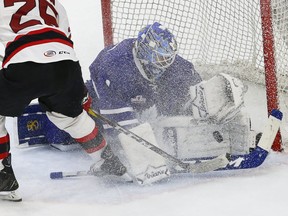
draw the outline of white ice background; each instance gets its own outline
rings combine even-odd
[[[40,147],[19,149],[11,142],[11,148],[14,170],[20,185],[19,193],[24,197],[22,203],[0,202],[0,216],[70,216],[74,215],[93,216],[230,216],[288,216],[287,202],[288,198],[288,154],[272,152],[262,166],[256,169],[220,172],[211,172],[203,174],[188,174],[171,177],[168,181],[144,187],[91,177],[61,180],[52,180],[48,177],[51,171],[71,171],[88,169],[92,161],[82,152],[61,152],[50,147]],[[76,50],[82,66],[84,79],[89,79],[88,67],[98,53],[103,47],[102,25],[100,15],[100,1],[90,0],[79,1],[73,0],[61,0],[67,9],[70,20]],[[249,84],[249,90],[245,99],[248,110],[252,117],[252,127],[261,130],[267,118],[266,109],[264,104],[266,99],[263,88]],[[9,120],[7,126],[13,138],[13,126]]]

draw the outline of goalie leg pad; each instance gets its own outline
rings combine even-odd
[[[188,160],[198,158],[210,158],[227,153],[241,155],[246,154],[256,147],[256,131],[251,131],[250,124],[250,118],[245,112],[241,112],[230,121],[222,124],[213,124],[210,122],[196,122],[192,117],[184,116],[167,117],[160,119],[153,125],[160,148],[181,160]]]
[[[119,136],[120,141],[125,153],[126,158],[129,164],[128,169],[138,183],[142,185],[149,184],[160,180],[166,178],[170,176],[170,172],[163,157],[140,144],[135,140],[122,133]],[[154,145],[158,147],[152,128],[149,123],[145,123],[131,129],[130,131],[145,139]]]
[[[253,149],[256,147],[256,140],[257,132],[252,130],[251,129],[251,121],[247,113],[243,111],[239,113],[233,118],[233,119],[225,124],[224,125],[224,129],[229,136],[230,143],[231,147],[231,149],[230,153],[234,155],[238,155],[247,154]]]
[[[173,117],[166,117],[160,120],[153,126],[156,132],[159,144],[163,150],[176,157],[182,160],[188,160],[198,158],[209,158],[218,156],[225,153],[230,152],[229,136],[224,129],[222,125],[203,123],[195,123],[194,119],[190,117],[184,116],[175,116]]]

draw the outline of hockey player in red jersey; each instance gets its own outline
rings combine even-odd
[[[7,193],[5,198],[20,201],[22,198],[15,196],[14,192],[19,187],[11,166],[10,140],[9,135],[5,127],[5,116],[17,116],[21,115],[25,107],[34,99],[38,98],[39,103],[46,113],[50,121],[54,123],[58,128],[66,132],[79,143],[95,162],[91,167],[92,171],[121,176],[126,172],[126,168],[113,153],[100,132],[98,127],[95,123],[82,108],[82,101],[85,90],[81,69],[73,47],[69,25],[65,10],[58,0],[2,0],[0,7],[0,39],[5,47],[5,54],[0,75],[0,189],[0,193]]]

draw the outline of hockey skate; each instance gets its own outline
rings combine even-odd
[[[4,168],[0,170],[0,200],[16,201],[17,202],[22,201],[22,199],[21,197],[17,195],[16,191],[19,187],[18,183],[15,177],[11,164],[11,154],[9,154],[9,156],[3,159],[0,165],[0,167],[2,167]]]
[[[126,168],[121,162],[117,156],[115,156],[110,147],[111,146],[107,146],[104,150],[101,155],[101,160],[95,163],[90,167],[90,171],[93,175],[101,177],[108,176],[114,176],[119,177],[126,180],[131,179],[127,173],[127,169]]]

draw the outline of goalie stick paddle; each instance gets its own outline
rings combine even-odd
[[[116,122],[112,121],[100,114],[99,114],[92,109],[90,108],[88,111],[89,114],[99,119],[108,124],[114,128],[118,131],[137,141],[138,143],[160,155],[166,159],[167,159],[176,164],[180,167],[188,172],[197,173],[213,171],[214,170],[225,167],[229,162],[229,161],[226,154],[225,155],[221,155],[215,158],[209,160],[203,161],[196,163],[186,163],[176,158],[159,148],[154,145],[136,134],[126,129],[120,125]]]

